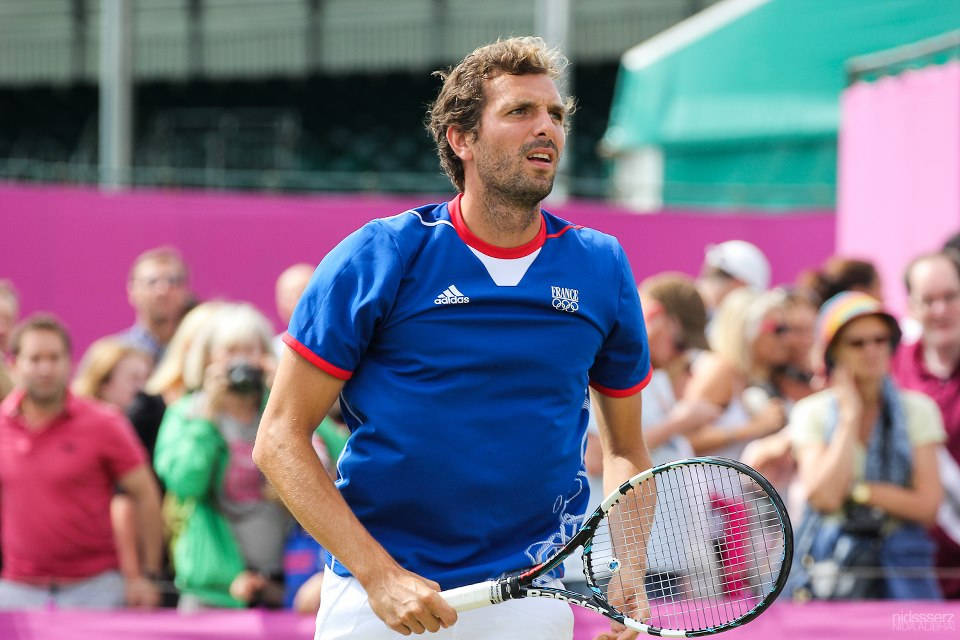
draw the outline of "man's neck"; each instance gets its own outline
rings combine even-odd
[[[954,373],[960,360],[960,344],[950,344],[935,346],[923,344],[922,349],[922,353],[925,367],[933,375],[939,378],[948,378]]]
[[[58,400],[49,402],[37,402],[30,398],[30,396],[25,396],[21,404],[21,412],[28,427],[33,430],[40,430],[48,426],[51,421],[64,411],[66,394],[64,392]]]
[[[865,409],[871,409],[879,406],[882,398],[883,378],[879,379],[857,380],[856,385],[860,394],[863,405]]]
[[[463,195],[460,204],[462,217],[469,230],[482,241],[494,246],[508,248],[521,246],[533,240],[539,232],[542,222],[539,203],[529,207],[504,201],[486,192],[472,191]]]
[[[142,317],[138,317],[137,324],[146,330],[156,341],[160,345],[166,345],[170,340],[177,327],[176,321],[172,319],[159,320]]]

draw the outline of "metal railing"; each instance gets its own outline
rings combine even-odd
[[[372,2],[353,9],[350,1],[326,2],[323,9],[311,14],[303,0],[287,0],[275,3],[272,11],[240,2],[233,12],[219,3],[215,11],[201,12],[199,21],[189,14],[189,3],[153,7],[148,3],[137,3],[133,62],[135,80],[181,80],[187,78],[302,76],[312,73],[343,73],[376,70],[425,69],[453,62],[477,45],[504,36],[529,33],[535,28],[534,2],[520,3],[503,0],[493,3],[454,2],[434,4],[412,0],[403,4],[383,2],[379,12]],[[69,2],[61,12],[31,8],[31,3],[0,10],[0,84],[65,83],[97,80],[99,3],[87,2],[85,12],[67,16]],[[616,61],[624,50],[674,24],[716,0],[664,0],[641,2],[630,0],[573,2],[570,58],[579,61]],[[438,13],[433,7],[447,5],[447,10]]]
[[[192,168],[169,166],[133,166],[131,170],[131,187],[144,187],[299,192],[384,192],[407,193],[447,193],[453,188],[447,177],[440,172],[354,171],[311,171],[291,169],[227,169],[210,167]],[[97,164],[65,162],[55,162],[11,158],[0,160],[0,180],[26,182],[94,185],[100,183],[100,168]],[[608,179],[582,176],[569,178],[571,196],[600,199],[609,196],[610,187]]]

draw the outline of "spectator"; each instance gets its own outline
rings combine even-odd
[[[13,333],[10,346],[19,387],[0,404],[0,506],[2,513],[3,578],[0,582],[0,608],[38,608],[51,602],[60,607],[117,607],[126,602],[133,606],[154,606],[159,600],[158,591],[149,578],[160,569],[161,525],[158,488],[146,462],[146,454],[126,419],[108,406],[69,394],[67,387],[70,370],[70,339],[64,327],[52,316],[34,315],[18,326]],[[145,574],[121,576],[111,525],[110,504],[116,486],[122,489],[135,502]]]
[[[798,284],[800,288],[813,292],[817,297],[816,302],[818,306],[838,293],[846,291],[856,291],[868,294],[878,300],[882,300],[882,284],[878,273],[875,267],[870,261],[835,256],[828,259],[820,269],[806,272],[798,278]]]
[[[285,269],[277,279],[275,291],[277,313],[285,331],[298,301],[310,280],[316,267],[307,263],[297,263]],[[274,338],[274,352],[279,357],[283,350],[282,333]]]
[[[171,405],[188,392],[199,390],[188,388],[183,377],[187,354],[196,337],[205,331],[205,328],[224,303],[212,301],[199,304],[186,314],[178,327],[163,356],[145,385],[146,393],[162,397],[167,406]]]
[[[641,284],[640,293],[650,348],[651,361],[654,368],[650,383],[643,390],[642,420],[645,436],[654,464],[659,464],[693,455],[693,450],[684,434],[701,427],[720,416],[718,405],[703,401],[678,403],[677,399],[682,397],[689,379],[693,360],[709,346],[704,332],[707,319],[705,307],[692,280],[681,274],[665,273],[648,279]]]
[[[71,389],[76,395],[95,398],[112,405],[124,412],[132,405],[136,393],[143,388],[152,367],[152,358],[151,354],[117,338],[107,337],[95,341],[87,350],[78,367]]]
[[[815,338],[815,326],[818,308],[811,298],[799,290],[785,291],[784,319],[787,330],[784,337],[788,354],[786,363],[774,368],[772,372],[772,382],[779,395],[791,403],[809,395],[814,391],[813,384],[813,350]]]
[[[945,251],[950,251],[959,256],[960,256],[960,231],[951,235],[944,243],[942,249]]]
[[[268,321],[249,304],[223,304],[192,343],[185,362],[184,381],[188,389],[196,389],[169,407],[159,431],[154,465],[167,490],[168,505],[176,515],[169,523],[173,530],[171,551],[182,610],[210,607],[238,607],[258,604],[281,606],[283,594],[282,553],[289,520],[283,507],[271,497],[264,479],[250,458],[273,365],[272,331]]]
[[[903,388],[923,392],[930,396],[939,406],[947,434],[946,453],[940,458],[945,490],[949,498],[941,511],[942,517],[931,533],[938,547],[936,561],[937,567],[955,571],[960,568],[960,512],[960,485],[946,483],[946,478],[960,475],[957,466],[960,462],[960,264],[956,254],[945,251],[922,255],[913,260],[906,270],[905,279],[911,316],[919,323],[921,332],[918,342],[900,347],[893,360],[893,376]],[[943,575],[940,582],[945,598],[960,598],[960,577]]]
[[[770,285],[770,264],[760,249],[751,243],[740,240],[730,240],[707,248],[700,276],[696,282],[698,290],[707,309],[708,316],[712,316],[714,312],[729,293],[742,287],[748,287],[757,292],[765,291]]]
[[[925,394],[897,389],[889,375],[892,354],[901,337],[898,324],[873,297],[857,292],[843,292],[825,302],[818,318],[818,336],[825,367],[831,373],[828,388],[801,401],[794,408],[790,417],[790,429],[798,464],[799,479],[809,507],[798,536],[797,552],[814,560],[833,562],[842,569],[883,567],[883,579],[853,576],[845,581],[831,581],[817,575],[806,587],[814,597],[880,597],[902,599],[939,597],[939,590],[932,571],[933,545],[923,529],[934,522],[942,494],[936,463],[936,447],[945,439],[938,407]],[[930,573],[919,576],[897,570],[927,568]],[[798,580],[803,579],[806,562],[799,562]]]
[[[163,413],[163,401],[157,397],[144,395],[142,389],[153,365],[152,355],[115,337],[107,337],[96,341],[87,350],[80,364],[72,385],[72,392],[80,397],[96,399],[114,407],[126,415],[133,425],[151,460],[159,426]],[[121,492],[115,495],[111,503],[111,519],[114,530],[121,570],[125,575],[140,573],[138,556],[135,505],[130,498]],[[151,401],[158,407],[152,411],[143,410]],[[162,575],[165,582],[170,576]]]
[[[788,355],[785,337],[788,330],[784,314],[785,294],[781,291],[772,291],[760,294],[748,288],[743,288],[728,295],[719,309],[710,329],[711,352],[706,352],[698,360],[684,397],[685,402],[708,403],[720,406],[724,410],[717,420],[689,434],[688,438],[697,453],[738,458],[748,442],[779,430],[785,423],[785,406],[771,385],[771,374],[774,368],[786,363]]]
[[[788,328],[785,337],[788,356],[787,363],[773,367],[770,376],[775,395],[782,398],[787,409],[822,386],[821,379],[814,376],[814,356],[815,328],[818,309],[814,301],[814,294],[801,289],[784,289],[785,299],[785,323]],[[741,460],[761,473],[771,482],[784,498],[789,514],[799,516],[802,512],[803,506],[796,483],[796,467],[788,428],[783,428],[773,434],[756,439],[748,444],[741,455]]]
[[[10,281],[6,280],[0,279],[0,355],[5,355],[8,351],[10,335],[17,321],[19,313],[19,298],[15,289]]]
[[[10,334],[17,321],[19,313],[19,299],[13,285],[7,280],[0,280],[0,401],[13,389],[13,381],[7,368],[6,356]]]
[[[151,354],[115,337],[106,337],[95,342],[89,347],[82,360],[72,386],[73,392],[79,396],[95,398],[115,407],[125,414],[133,425],[151,460],[153,455],[158,430],[166,406],[162,398],[145,392],[144,387],[153,366],[153,360]]]
[[[135,324],[121,335],[124,339],[151,354],[155,363],[159,362],[189,304],[188,271],[185,263],[175,248],[161,247],[146,251],[136,258],[129,275],[127,287],[128,298],[136,314]]]
[[[648,335],[651,362],[654,368],[649,384],[642,391],[642,425],[653,463],[660,464],[692,456],[695,452],[685,435],[715,420],[721,414],[718,406],[707,401],[677,402],[683,395],[688,382],[693,361],[709,347],[704,332],[707,320],[704,304],[692,280],[682,274],[664,273],[645,280],[640,287],[640,294]],[[648,584],[659,585],[651,596],[662,598],[674,597],[685,590],[701,597],[715,597],[719,592],[718,585],[710,578],[714,573],[712,540],[682,530],[674,542],[686,552],[679,553],[674,561],[658,566],[648,567]],[[694,513],[696,519],[709,520],[710,514],[709,505],[684,497],[660,496],[656,510],[667,520],[678,519],[679,512]]]

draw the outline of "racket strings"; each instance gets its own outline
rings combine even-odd
[[[593,537],[590,550],[583,557],[588,580],[612,606],[631,619],[662,628],[694,630],[720,626],[740,618],[758,606],[774,588],[782,566],[784,540],[780,514],[771,497],[750,478],[731,468],[715,465],[680,465],[658,474],[633,487],[610,510]]]

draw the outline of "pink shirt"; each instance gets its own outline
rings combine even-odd
[[[926,369],[923,361],[922,342],[901,346],[895,355],[892,364],[893,377],[901,388],[923,392],[934,400],[940,408],[947,437],[945,445],[953,458],[960,463],[960,366],[955,370],[949,378],[943,379],[935,376]]]
[[[3,554],[3,578],[29,582],[83,579],[118,567],[110,516],[110,504],[118,479],[146,462],[146,453],[128,420],[115,410],[98,402],[68,395],[64,411],[44,428],[36,431],[28,428],[20,412],[24,391],[18,390],[10,394],[0,406],[0,542]]]
[[[955,461],[960,462],[960,364],[952,373],[950,377],[945,379],[934,376],[926,368],[923,361],[922,340],[913,344],[901,346],[895,355],[892,364],[892,371],[895,379],[902,388],[920,391],[931,397],[940,408],[947,437],[945,446]],[[932,528],[932,535],[937,544],[936,567],[956,568],[960,563],[960,546],[938,526]],[[949,576],[942,576],[939,581],[945,598],[960,598],[960,578]]]

